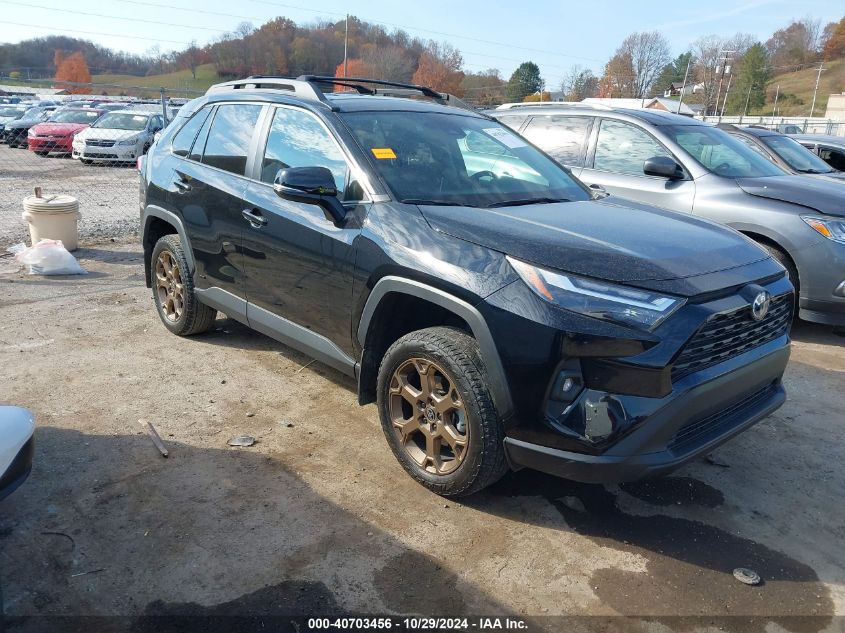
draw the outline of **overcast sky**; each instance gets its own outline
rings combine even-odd
[[[64,34],[88,39],[119,50],[142,53],[157,43],[164,50],[182,47],[193,39],[204,44],[243,21],[250,21],[256,26],[280,14],[302,24],[321,19],[339,20],[348,12],[368,21],[379,22],[389,28],[400,27],[416,36],[448,41],[462,50],[467,70],[477,71],[492,67],[500,69],[506,78],[520,62],[530,59],[538,63],[549,88],[556,88],[567,68],[573,64],[588,66],[598,73],[625,35],[638,30],[661,30],[669,39],[675,55],[701,35],[747,32],[763,40],[794,18],[808,16],[821,19],[824,24],[841,18],[845,12],[843,0],[709,0],[705,2],[673,2],[665,0],[606,0],[582,1],[526,0],[495,3],[488,0],[415,1],[379,0],[319,0],[280,2],[273,0],[43,0],[0,0],[0,41],[11,42],[52,34]]]

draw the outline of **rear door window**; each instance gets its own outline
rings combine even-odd
[[[822,159],[835,169],[842,171],[845,171],[845,150],[841,150],[830,147],[821,146],[819,149],[819,154]]]
[[[591,125],[591,117],[575,116],[551,115],[553,116],[534,116],[524,130],[522,135],[561,163],[567,166],[583,166],[583,152]]]
[[[257,125],[262,105],[226,104],[218,107],[209,131],[201,163],[239,175],[244,175],[252,137]]]
[[[208,117],[211,108],[206,107],[193,115],[183,126],[175,136],[172,143],[172,150],[174,154],[185,157],[187,156],[201,127]]]
[[[594,169],[608,172],[631,175],[644,176],[643,167],[646,160],[660,155],[675,159],[666,149],[645,131],[629,123],[606,119],[602,119],[600,126],[595,153],[594,164]]]

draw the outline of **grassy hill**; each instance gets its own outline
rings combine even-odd
[[[818,65],[814,68],[807,68],[799,71],[778,75],[772,78],[768,85],[767,96],[767,106],[762,109],[761,114],[771,114],[778,84],[780,88],[780,97],[778,101],[778,116],[809,116],[817,73]],[[824,64],[826,70],[822,72],[816,101],[815,116],[824,116],[829,94],[845,92],[845,59],[838,59]]]
[[[164,74],[139,77],[130,75],[110,74],[92,75],[92,82],[96,84],[111,84],[119,87],[106,87],[105,90],[111,94],[118,94],[124,90],[128,95],[151,96],[157,96],[161,86],[169,89],[171,96],[178,97],[186,96],[190,98],[197,95],[191,92],[204,93],[209,86],[220,81],[217,75],[213,64],[206,64],[197,67],[195,81],[188,69]]]

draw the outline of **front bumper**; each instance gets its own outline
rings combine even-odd
[[[845,280],[845,244],[821,238],[813,246],[797,253],[800,280],[799,319],[828,325],[839,326],[845,325],[845,295],[840,291]]]
[[[28,148],[33,151],[38,152],[49,152],[70,153],[72,150],[72,139],[68,137],[55,138],[39,137],[28,137]]]
[[[140,150],[138,144],[123,146],[115,145],[108,147],[94,146],[90,146],[82,144],[74,144],[72,153],[72,157],[85,160],[96,161],[111,161],[134,162],[139,154]]]
[[[505,438],[505,450],[513,468],[527,467],[569,479],[590,483],[615,483],[664,474],[713,449],[772,413],[785,402],[785,393],[781,381],[789,356],[788,339],[784,336],[733,359],[720,371],[715,367],[705,374],[711,377],[700,380],[695,374],[679,382],[671,394],[661,399],[627,398],[633,410],[643,403],[632,401],[655,400],[650,414],[639,422],[633,429],[602,454],[585,454],[540,445],[512,437]]]
[[[0,475],[0,501],[14,491],[24,482],[31,472],[34,452],[34,438],[30,437],[22,447],[5,472]]]

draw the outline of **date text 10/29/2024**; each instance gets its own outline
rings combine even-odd
[[[435,631],[477,631],[481,633],[509,630],[514,631],[528,631],[528,624],[523,619],[508,617],[476,617],[472,618],[460,617],[455,618],[441,617],[391,617],[316,618],[308,618],[307,623],[308,631],[344,631],[391,630],[412,632]]]

